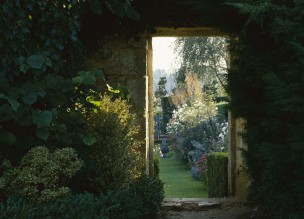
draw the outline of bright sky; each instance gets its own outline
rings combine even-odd
[[[175,56],[173,50],[173,43],[175,38],[173,37],[153,37],[152,39],[153,53],[153,70],[160,69],[165,69],[168,73],[174,66],[175,61]]]

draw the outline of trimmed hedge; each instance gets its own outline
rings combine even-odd
[[[223,152],[214,152],[208,155],[207,165],[208,171],[207,169],[208,185],[208,196],[209,198],[216,197],[223,197],[228,195],[228,175],[227,171],[228,159],[228,154]]]

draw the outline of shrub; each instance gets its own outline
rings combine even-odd
[[[215,103],[211,101],[210,103],[199,100],[181,107],[174,111],[172,118],[168,124],[167,129],[169,137],[174,140],[173,147],[179,159],[184,163],[192,162],[195,163],[205,153],[227,151],[228,133],[228,124],[224,116],[218,115],[217,114]]]
[[[80,218],[101,218],[98,215],[99,208],[103,199],[101,198],[99,199],[91,194],[81,194],[77,195],[74,195],[66,198],[60,199],[46,203],[37,203],[26,199],[13,197],[9,198],[5,204],[1,203],[0,208],[0,218],[7,219],[14,219],[25,218],[29,219],[48,218]]]
[[[139,127],[136,122],[135,115],[130,112],[130,107],[126,101],[118,99],[113,101],[107,96],[102,96],[100,101],[92,101],[98,108],[95,112],[88,115],[87,118],[89,135],[93,136],[94,142],[91,146],[91,153],[88,158],[94,161],[94,167],[90,170],[91,174],[90,178],[91,182],[90,189],[94,192],[98,193],[116,190],[123,187],[126,187],[142,173],[144,161],[144,157],[140,152],[141,142],[137,138]]]
[[[141,198],[141,213],[145,215],[149,214],[149,215],[160,211],[161,205],[164,198],[164,185],[162,181],[158,178],[144,175],[137,180],[136,180],[134,184],[132,184],[131,189],[136,195],[137,196]]]
[[[207,180],[207,154],[202,154],[198,161],[194,163],[193,164],[191,168],[191,172],[193,177],[198,180],[201,180],[203,187],[203,188],[207,188],[208,185]]]
[[[127,218],[136,218],[151,216],[159,210],[164,196],[163,189],[163,185],[160,180],[153,177],[144,176],[138,179],[132,186],[127,189],[121,189],[107,194],[103,194],[98,196],[88,193],[74,195],[46,203],[37,203],[26,199],[13,197],[9,198],[6,203],[0,203],[0,218],[7,219],[14,219],[25,218],[29,219],[52,218],[56,219],[67,218],[71,218],[80,219],[84,218],[93,219],[102,218],[106,219]]]
[[[39,146],[31,149],[22,159],[20,165],[16,167],[12,167],[9,161],[2,162],[2,165],[4,172],[1,177],[2,187],[8,194],[23,197],[34,201],[45,202],[66,196],[70,193],[70,189],[66,185],[75,173],[82,167],[83,163],[78,157],[74,149],[70,148],[57,149],[52,154],[45,146]]]
[[[208,168],[207,172],[208,184],[208,196],[209,198],[216,197],[223,197],[228,195],[228,175],[227,171],[228,157],[227,153],[221,152],[213,152],[208,155],[207,164],[207,168]]]
[[[160,164],[159,158],[158,155],[155,154],[154,157],[154,176],[158,178],[159,178]]]

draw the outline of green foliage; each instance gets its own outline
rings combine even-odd
[[[1,144],[1,155],[14,162],[19,162],[21,158],[31,146],[43,145],[50,147],[60,147],[60,145],[82,144],[84,127],[84,121],[82,113],[84,107],[88,112],[93,105],[86,101],[86,96],[97,90],[95,82],[103,79],[103,73],[98,70],[85,72],[81,71],[77,74],[83,54],[83,48],[77,37],[80,26],[80,11],[84,3],[78,1],[62,0],[64,1],[28,0],[23,2],[6,0],[1,3],[0,16],[4,18],[0,22],[0,32],[1,36],[0,43],[1,52],[0,57],[0,122]]]
[[[46,203],[40,203],[32,202],[26,199],[14,198],[13,197],[9,198],[5,204],[1,202],[0,211],[0,217],[6,219],[13,219],[26,218],[30,219],[47,218],[94,218],[98,218],[100,213],[99,212],[102,201],[102,197],[99,199],[91,194],[83,194],[73,195],[67,198],[61,199],[54,201]]]
[[[158,178],[159,178],[160,164],[159,158],[157,154],[154,154],[153,160],[154,162],[154,176]]]
[[[152,177],[144,175],[137,179],[131,186],[131,191],[133,191],[136,196],[140,197],[141,203],[141,213],[145,215],[150,215],[154,213],[159,212],[164,198],[164,185],[162,181],[157,177]]]
[[[74,195],[64,199],[60,199],[45,204],[45,203],[37,204],[39,203],[32,202],[25,199],[9,198],[6,204],[1,204],[0,210],[0,214],[1,218],[27,218],[31,219],[46,218],[91,218],[114,218],[116,217],[112,217],[117,214],[116,212],[120,206],[120,202],[116,199],[119,197],[125,197],[120,195],[123,193],[118,193],[107,196],[103,195],[96,197],[89,193]],[[116,218],[133,218],[131,217],[122,217],[125,216],[129,216],[131,212],[131,215],[138,216],[137,211],[132,209],[123,209],[128,211],[123,213],[123,214]],[[125,193],[123,195],[131,195]]]
[[[77,1],[65,0],[61,1],[33,0],[27,0],[23,2],[6,0],[1,3],[0,16],[5,18],[0,21],[0,32],[1,36],[0,43],[1,52],[0,57],[0,113],[1,155],[15,162],[20,161],[20,157],[32,146],[43,145],[50,147],[60,147],[60,145],[70,145],[79,146],[88,140],[84,134],[85,120],[83,116],[83,111],[90,111],[93,105],[85,100],[88,95],[96,95],[100,90],[95,83],[104,79],[103,72],[99,70],[87,71],[79,71],[84,55],[84,48],[78,38],[78,33],[80,29],[80,13],[89,13],[89,6],[97,6],[92,8],[99,10],[97,5],[102,5],[113,13],[134,18],[138,17],[137,13],[132,7],[129,1],[106,0]]]
[[[224,197],[228,195],[228,176],[227,169],[228,161],[228,157],[227,153],[221,152],[213,152],[208,155],[207,164],[207,170],[208,192],[208,196],[209,198],[218,197]]]
[[[161,77],[157,85],[158,85],[158,86],[155,92],[155,98],[157,98],[161,99],[161,98],[166,96],[167,94],[166,85],[167,81],[166,77]]]
[[[172,115],[176,107],[172,102],[170,98],[171,97],[162,97],[161,100],[162,115],[161,132],[165,134],[167,131],[166,129],[167,125],[172,117]]]
[[[200,173],[198,165],[197,165],[202,156],[211,152],[220,152],[227,151],[228,133],[228,123],[222,115],[218,115],[216,104],[209,95],[204,94],[197,97],[193,101],[189,101],[188,103],[174,111],[171,119],[167,126],[167,131],[172,141],[173,146],[172,149],[175,150],[176,154],[182,162],[189,163],[193,166],[191,169],[192,173],[195,178],[199,178]]]
[[[166,85],[167,81],[166,77],[160,77],[157,87],[154,93],[154,109],[155,113],[160,115],[161,117],[162,115],[162,120],[163,122],[159,124],[160,126],[160,133],[166,133],[166,125],[170,116],[170,109],[168,109],[168,105],[164,104],[168,98],[166,97],[167,95]]]
[[[141,178],[133,185],[129,188],[97,196],[87,193],[74,195],[46,203],[38,203],[30,201],[26,199],[14,198],[9,198],[6,203],[0,203],[0,217],[4,219],[26,218],[30,219],[47,218],[73,218],[77,219],[88,218],[94,219],[101,218],[109,219],[124,218],[141,218],[142,216],[155,215],[160,208],[163,197],[163,185],[159,179],[145,176],[145,177]]]
[[[105,94],[113,99],[116,99],[120,98],[124,100],[129,100],[131,96],[130,92],[127,87],[122,85],[119,83],[118,83],[111,86],[110,87],[107,83],[108,90]]]
[[[304,147],[303,132],[304,128],[303,75],[304,68],[303,61],[303,41],[304,33],[303,24],[304,20],[302,12],[304,8],[303,1],[259,1],[255,0],[241,1],[230,1],[230,5],[240,13],[244,24],[240,30],[238,40],[231,42],[232,53],[237,56],[233,61],[231,71],[229,75],[229,90],[231,97],[231,108],[234,115],[244,117],[247,121],[246,126],[247,132],[244,136],[249,148],[245,153],[250,175],[252,179],[251,197],[261,201],[266,213],[273,218],[300,218],[304,211],[303,206],[298,204],[304,202],[304,176],[303,171],[304,161],[303,157]]]
[[[51,153],[49,151],[46,147],[40,146],[31,149],[22,159],[20,165],[16,167],[12,167],[10,161],[4,161],[2,164],[2,172],[0,180],[3,182],[2,188],[7,194],[11,196],[13,195],[39,202],[47,202],[70,195],[70,189],[66,186],[70,180],[75,174],[83,166],[83,162],[78,158],[76,152],[71,148],[66,148],[58,149]]]
[[[175,39],[175,51],[181,58],[181,66],[177,73],[176,77],[177,83],[184,83],[183,78],[184,78],[183,74],[197,74],[206,88],[208,86],[216,88],[217,92],[224,92],[226,88],[227,82],[227,65],[228,61],[227,44],[227,39],[224,37],[180,37]]]
[[[107,96],[102,96],[100,101],[92,101],[99,107],[92,113],[87,115],[88,133],[91,137],[91,152],[88,159],[93,161],[95,166],[90,179],[92,186],[93,192],[104,192],[121,188],[127,186],[136,178],[140,175],[143,167],[143,156],[140,152],[141,143],[138,139],[139,126],[136,124],[135,115],[130,112],[130,107],[126,101],[118,99],[113,101]]]

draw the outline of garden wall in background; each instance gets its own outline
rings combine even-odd
[[[131,93],[131,102],[134,111],[137,115],[141,130],[138,136],[143,142],[142,151],[146,158],[146,174],[153,174],[153,140],[154,133],[153,105],[153,78],[152,63],[153,59],[152,54],[152,36],[223,36],[226,34],[220,33],[217,29],[209,28],[182,28],[178,29],[158,28],[155,34],[145,34],[139,40],[122,38],[115,36],[109,37],[105,37],[96,44],[96,51],[89,56],[85,62],[85,68],[89,70],[99,68],[103,70],[106,77],[106,82],[119,82],[123,85],[127,86]],[[229,195],[234,195],[242,199],[247,197],[248,178],[246,169],[240,148],[247,148],[240,136],[243,131],[243,125],[244,121],[240,119],[235,119],[230,115],[229,122],[229,132],[230,137],[229,141],[228,186]]]

